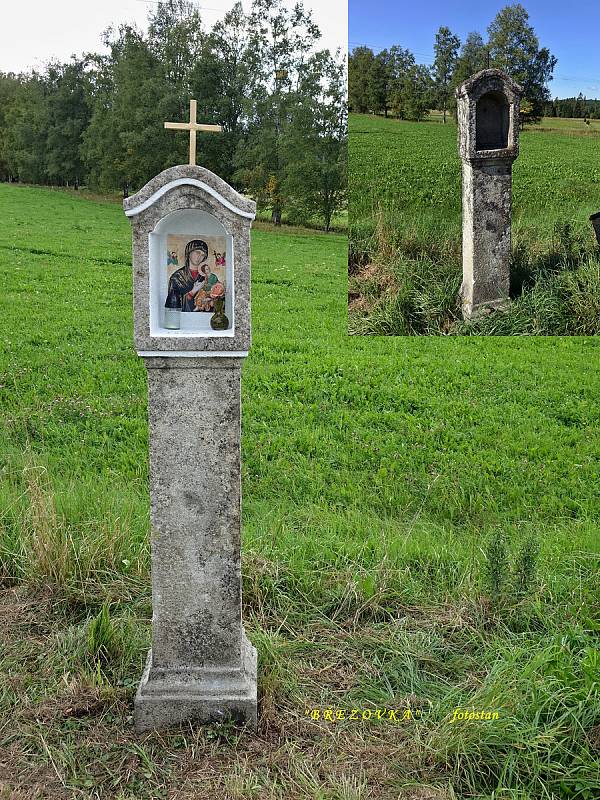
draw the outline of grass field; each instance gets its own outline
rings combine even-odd
[[[525,131],[534,133],[541,132],[545,132],[550,130],[562,132],[567,132],[578,135],[594,135],[600,133],[600,119],[594,119],[588,120],[589,124],[588,126],[582,118],[574,118],[542,117],[538,124],[525,126]],[[424,119],[425,122],[443,123],[443,112],[432,109]],[[452,116],[447,113],[446,120],[446,124],[453,124]]]
[[[510,313],[493,315],[477,324],[462,324],[457,299],[462,276],[461,255],[461,167],[457,152],[455,124],[417,123],[351,114],[349,152],[350,186],[350,329],[352,333],[409,334],[485,333],[527,335],[597,334],[600,329],[600,254],[588,216],[600,209],[600,130],[583,130],[582,120],[543,120],[542,130],[526,129],[520,136],[520,154],[513,167],[513,252],[511,291],[514,301]]]
[[[243,371],[243,563],[245,627],[259,652],[259,733],[238,732],[227,724],[139,736],[131,728],[132,701],[149,641],[151,612],[149,574],[145,369],[132,348],[130,227],[119,206],[60,191],[0,185],[0,267],[2,279],[0,386],[0,798],[169,798],[173,800],[451,800],[455,798],[595,800],[600,794],[600,617],[599,340],[592,338],[364,338],[346,336],[345,237],[259,226],[253,232],[253,346]],[[497,713],[497,719],[454,720],[456,708]]]

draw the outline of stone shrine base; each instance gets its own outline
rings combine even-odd
[[[510,299],[506,298],[501,298],[496,300],[484,301],[473,305],[473,304],[467,301],[462,301],[462,309],[463,319],[470,320],[481,318],[489,315],[494,312],[505,312],[509,310],[511,305]]]
[[[257,726],[257,651],[243,633],[241,667],[237,669],[206,668],[157,669],[152,667],[152,650],[149,651],[145,669],[134,702],[134,722],[136,731],[140,732],[153,729],[159,730],[185,722],[207,723],[232,719],[255,730]]]

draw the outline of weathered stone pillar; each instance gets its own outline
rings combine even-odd
[[[184,721],[208,722],[230,717],[254,727],[257,721],[256,673],[257,653],[243,631],[241,612],[240,534],[241,530],[241,482],[240,475],[241,365],[250,345],[250,228],[256,206],[211,172],[196,166],[179,166],[164,171],[123,204],[133,226],[134,312],[135,345],[148,370],[153,623],[152,646],[135,700],[134,716],[136,729],[162,728]]]
[[[462,211],[463,229],[463,279],[461,294],[463,317],[467,319],[508,307],[510,280],[512,163],[518,155],[519,103],[522,89],[500,70],[490,69],[476,74],[457,88],[458,147],[463,167]]]

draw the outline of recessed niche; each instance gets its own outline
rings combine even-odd
[[[503,93],[496,91],[491,91],[482,95],[476,103],[476,151],[508,148],[509,122],[509,102]]]
[[[234,336],[234,285],[233,238],[216,218],[207,212],[195,209],[185,209],[172,212],[159,221],[149,236],[149,270],[150,332],[152,336],[187,337]],[[223,309],[226,319],[226,328],[216,331],[211,325],[211,319],[218,309]]]

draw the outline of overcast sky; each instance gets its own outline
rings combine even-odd
[[[157,4],[148,0],[46,0],[22,2],[18,0],[0,0],[0,72],[18,72],[41,67],[50,59],[68,60],[72,54],[80,55],[85,52],[102,50],[101,34],[107,27],[125,22],[134,23],[146,31],[147,12]],[[345,52],[347,48],[347,0],[304,0],[304,7],[312,11],[314,19],[321,29],[322,39],[319,45],[334,50],[339,47]],[[200,0],[197,5],[207,28],[211,28],[215,21],[234,5],[234,0]],[[248,12],[252,0],[242,0],[243,9]],[[288,6],[294,5],[290,0]]]

